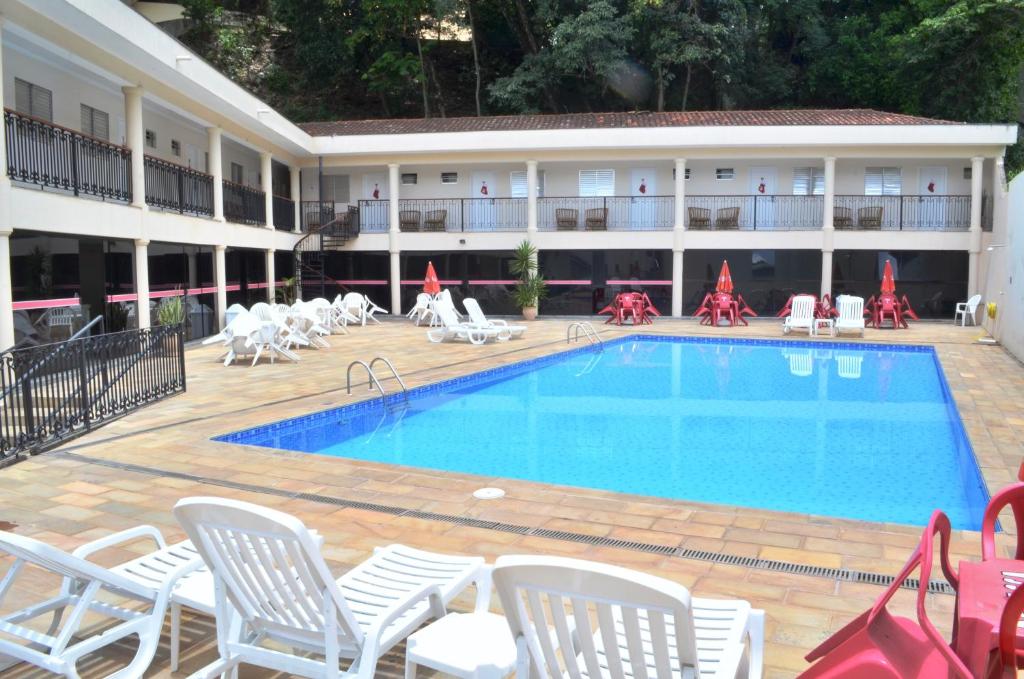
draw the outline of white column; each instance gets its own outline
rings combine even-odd
[[[6,170],[7,166],[6,157],[6,142],[5,137],[6,129],[6,125],[0,125],[0,182],[9,183],[9,179]],[[4,101],[4,91],[3,62],[2,56],[3,50],[3,33],[5,18],[0,14],[0,102]],[[5,345],[0,348],[1,351],[11,345]]]
[[[267,284],[268,298],[268,303],[274,303],[275,299],[276,272],[275,271],[275,250],[271,248],[265,251],[265,264]]]
[[[835,178],[836,157],[824,157],[824,180],[823,213],[823,229],[834,229]]]
[[[132,206],[145,209],[145,168],[144,164],[145,146],[145,131],[142,113],[142,97],[143,91],[141,87],[127,86],[122,88],[124,96],[126,127],[126,142],[131,152]]]
[[[836,157],[824,157],[824,181],[823,214],[822,262],[820,288],[820,296],[832,295],[833,256],[834,248],[834,232],[835,175]]]
[[[671,315],[680,318],[683,314],[683,265],[685,245],[685,184],[686,158],[679,158],[674,161],[674,208],[673,241],[672,290]]]
[[[260,152],[261,168],[261,188],[264,193],[265,201],[265,224],[267,228],[274,229],[273,204],[272,179],[272,155],[268,152]]]
[[[293,231],[297,233],[301,232],[301,192],[300,171],[299,167],[293,166],[289,168],[290,178],[290,193],[291,197],[294,202],[294,226]]]
[[[971,193],[970,208],[969,243],[968,297],[977,293],[979,289],[979,264],[981,248],[982,234],[981,218],[982,214],[984,157],[971,157]]]
[[[400,252],[393,249],[390,253],[390,279],[391,301],[391,313],[397,317],[401,313],[401,289]]]
[[[198,258],[197,253],[191,252],[187,254],[188,276],[188,289],[196,289],[199,287],[198,266]]]
[[[822,266],[820,292],[821,298],[828,294],[831,298],[832,290],[833,256],[833,249],[822,250]]]
[[[8,229],[0,231],[0,351],[5,350],[13,346],[15,342],[13,304],[11,273],[10,240],[11,231]]]
[[[389,227],[390,231],[395,233],[399,232],[399,204],[400,168],[399,164],[388,164],[389,173],[388,177],[389,199]]]
[[[137,298],[136,303],[136,315],[139,329],[151,327],[148,264],[148,247],[149,241],[144,239],[135,239],[135,255],[134,259],[135,269],[135,285]]]
[[[222,130],[218,127],[207,127],[208,137],[208,152],[209,162],[208,173],[212,175],[213,182],[214,220],[225,222],[223,199],[223,173],[221,147]]]
[[[215,245],[215,255],[214,268],[216,292],[215,295],[216,303],[217,325],[218,329],[223,329],[225,325],[225,319],[227,306],[226,299],[226,259],[225,257],[226,245]]]
[[[527,160],[527,176],[526,180],[527,184],[527,233],[531,235],[535,234],[538,229],[538,207],[537,202],[538,194],[538,164],[536,160]]]

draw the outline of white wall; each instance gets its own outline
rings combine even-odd
[[[985,323],[991,334],[1011,353],[1020,360],[1024,362],[1024,172],[1010,182],[1007,204],[1007,217],[1004,225],[998,218],[992,236],[992,244],[1006,246],[994,248],[989,254],[989,263],[983,300],[995,302],[997,306],[997,317],[991,320],[986,318]],[[984,309],[979,309],[979,317],[984,316]]]

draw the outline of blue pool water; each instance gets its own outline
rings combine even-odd
[[[988,497],[933,348],[634,336],[605,344],[604,350],[579,349],[412,390],[407,404],[401,395],[347,406],[223,436],[218,440],[379,462],[671,498],[883,522],[924,525],[935,507],[947,511],[955,528],[978,529]]]

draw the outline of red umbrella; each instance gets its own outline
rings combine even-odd
[[[733,290],[733,283],[727,260],[723,260],[723,265],[719,275],[716,287],[716,292],[723,293],[731,293]]]
[[[881,285],[881,292],[884,294],[891,294],[895,293],[895,282],[890,260],[886,260]]]
[[[431,261],[428,265],[425,277],[423,289],[425,293],[432,295],[437,295],[441,290],[440,282]]]

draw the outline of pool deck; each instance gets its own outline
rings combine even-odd
[[[70,549],[90,539],[143,522],[159,526],[171,541],[184,537],[169,512],[178,498],[200,494],[239,498],[292,512],[326,537],[325,555],[337,574],[366,557],[374,546],[398,542],[433,550],[495,557],[515,553],[563,554],[636,568],[681,582],[699,597],[743,597],[767,611],[766,677],[791,677],[806,667],[803,655],[869,605],[883,590],[877,585],[733,565],[646,550],[509,532],[331,504],[333,498],[578,534],[796,564],[894,576],[917,542],[920,528],[644,497],[602,491],[418,469],[213,442],[213,436],[366,398],[365,381],[351,397],[345,394],[345,369],[351,360],[390,357],[410,387],[564,350],[567,319],[532,321],[525,339],[482,346],[427,343],[423,329],[397,320],[332,337],[330,350],[303,350],[301,362],[222,367],[215,347],[197,347],[186,351],[188,392],[148,407],[54,450],[0,470],[0,492],[4,498],[0,521],[14,523],[13,530]],[[975,343],[984,330],[921,321],[907,330],[868,330],[863,341],[874,343],[927,344],[935,346],[990,492],[1014,480],[1024,441],[1024,367],[1001,347]],[[693,320],[661,320],[645,328],[598,326],[604,339],[635,333],[782,339],[781,322],[756,321],[746,328],[707,328]],[[208,620],[186,618],[181,673],[169,673],[166,634],[148,677],[186,676],[213,658],[212,626]],[[955,531],[953,560],[978,558],[981,543],[976,532]],[[934,621],[947,632],[955,600],[948,594],[928,595]],[[83,677],[102,676],[120,659],[110,653],[83,663]],[[472,491],[493,484],[508,491],[497,501],[474,500]],[[902,590],[891,604],[895,610],[913,616],[913,592]],[[380,676],[401,676],[400,652],[381,665]],[[4,676],[40,678],[46,674],[18,667]],[[320,501],[298,499],[278,491],[323,495]],[[102,557],[113,562],[129,553],[113,549]],[[264,677],[272,674],[244,670],[241,676]],[[891,422],[893,437],[900,437],[900,422]],[[166,475],[166,471],[194,476],[190,480]],[[110,463],[136,465],[145,469],[115,467]],[[807,342],[806,334],[787,337]]]

